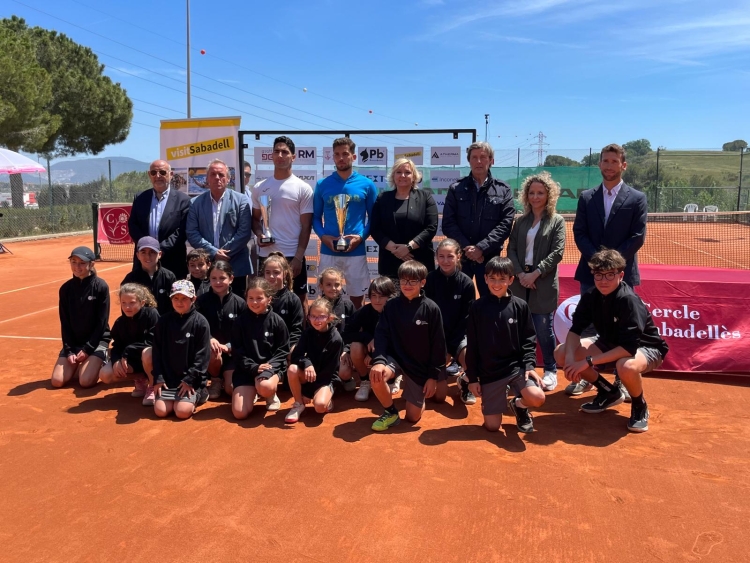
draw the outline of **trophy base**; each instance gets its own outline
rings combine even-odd
[[[260,242],[264,244],[271,244],[275,243],[275,238],[273,237],[269,237],[265,236],[260,238]]]
[[[346,252],[349,247],[349,242],[347,241],[338,241],[336,244],[336,251],[341,252]]]

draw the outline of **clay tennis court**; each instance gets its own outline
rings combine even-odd
[[[696,561],[745,562],[750,558],[745,532],[750,516],[750,392],[746,380],[666,374],[646,379],[645,386],[651,412],[650,431],[640,436],[627,433],[628,404],[600,415],[582,415],[577,408],[589,395],[571,399],[563,394],[564,378],[535,417],[537,433],[519,434],[512,419],[506,418],[501,432],[492,436],[481,428],[480,406],[464,407],[452,385],[447,404],[430,408],[417,426],[405,423],[384,434],[374,434],[369,427],[380,411],[373,396],[368,403],[356,403],[351,395],[337,394],[334,412],[322,418],[308,410],[294,428],[282,423],[292,398],[282,394],[282,411],[266,414],[263,404],[246,422],[233,421],[228,403],[208,402],[188,421],[156,420],[152,410],[129,396],[131,386],[52,389],[47,380],[60,347],[57,302],[58,287],[71,276],[67,257],[74,246],[91,243],[91,236],[8,244],[15,255],[0,254],[0,354],[3,368],[0,375],[0,560],[9,562],[146,561],[271,561],[300,562],[449,561],[577,562]],[[130,266],[125,263],[98,263],[99,273],[115,290]],[[113,296],[111,322],[120,314]]]

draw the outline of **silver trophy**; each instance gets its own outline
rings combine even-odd
[[[262,228],[262,235],[260,238],[260,242],[264,244],[271,244],[275,242],[275,239],[271,231],[271,224],[270,226],[272,199],[269,195],[261,195],[259,197]]]
[[[344,232],[346,220],[347,219],[348,207],[351,196],[343,194],[334,195],[334,204],[338,228],[339,228],[339,238],[336,244],[336,250],[340,252],[345,252],[349,245],[349,240],[344,238]]]

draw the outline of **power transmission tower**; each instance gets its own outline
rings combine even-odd
[[[541,167],[544,162],[544,153],[547,151],[543,148],[549,144],[544,142],[546,136],[540,131],[537,136],[538,142],[537,155],[538,153],[538,166]]]

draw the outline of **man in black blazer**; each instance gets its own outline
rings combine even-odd
[[[632,287],[641,284],[637,261],[637,251],[643,246],[646,234],[647,212],[647,204],[646,195],[630,187],[622,181],[622,175],[627,167],[625,150],[620,145],[610,144],[602,149],[599,166],[604,181],[597,187],[583,192],[579,199],[573,227],[574,238],[581,255],[574,277],[581,284],[581,294],[594,286],[593,276],[588,265],[591,257],[603,247],[616,250],[626,259],[626,265],[624,281]]]
[[[185,278],[187,274],[186,255],[186,222],[190,204],[190,196],[170,186],[173,176],[170,164],[163,160],[157,160],[151,163],[149,170],[149,178],[153,187],[138,194],[134,199],[128,225],[131,238],[136,241],[145,236],[151,236],[159,241],[162,253],[161,264],[174,273],[177,279]],[[134,261],[134,269],[139,268],[140,264],[136,257]]]
[[[624,280],[631,288],[641,284],[637,260],[637,252],[645,243],[647,216],[647,200],[645,194],[634,189],[623,182],[622,175],[627,166],[625,149],[618,144],[609,144],[601,150],[599,166],[603,180],[601,184],[595,188],[584,191],[579,198],[573,229],[574,238],[581,255],[575,274],[575,279],[579,281],[581,295],[594,287],[594,279],[588,264],[592,256],[603,247],[616,250],[626,259]],[[579,395],[591,388],[589,383],[583,381],[566,386],[565,392],[570,395]],[[616,381],[623,391],[624,389],[618,378]],[[630,396],[624,391],[627,402]],[[588,336],[589,328],[584,333]]]

